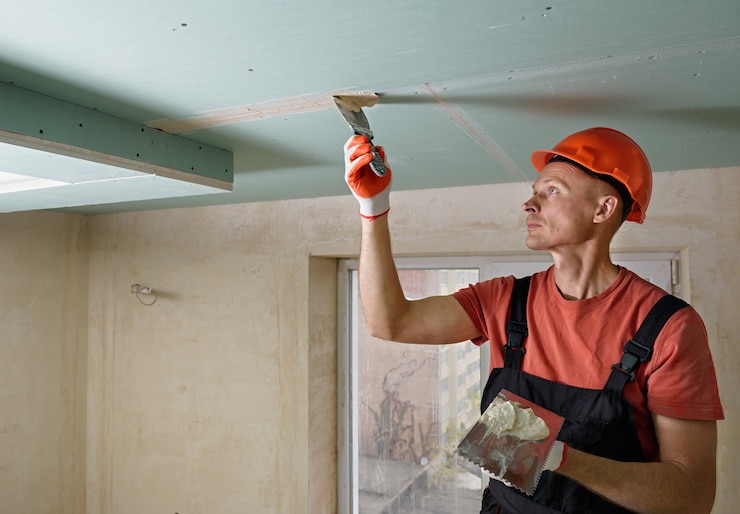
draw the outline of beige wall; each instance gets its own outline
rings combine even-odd
[[[85,511],[85,436],[87,425],[85,420],[87,301],[87,251],[86,222],[82,217],[48,213],[0,214],[0,391],[0,512],[11,514],[51,512],[69,513]]]
[[[348,197],[107,215],[88,218],[44,212],[0,215],[0,313],[4,329],[0,348],[0,512],[122,513],[325,513],[336,509],[336,257],[357,255],[359,224],[353,199]],[[740,445],[739,399],[733,393],[738,384],[740,318],[736,314],[740,212],[736,168],[659,174],[647,224],[626,226],[615,242],[618,250],[682,250],[685,293],[706,320],[728,420],[720,423],[718,502],[714,512],[730,512],[740,501],[737,449]],[[392,226],[398,255],[514,254],[524,252],[520,203],[530,192],[526,184],[393,193]],[[155,305],[144,307],[128,289],[133,282],[151,286],[159,295]]]

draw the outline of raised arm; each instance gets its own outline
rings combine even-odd
[[[364,136],[354,136],[345,144],[346,181],[360,205],[360,214],[362,218],[362,236],[359,271],[360,291],[363,309],[370,334],[381,339],[410,343],[439,344],[453,343],[470,339],[479,335],[474,325],[458,302],[452,296],[435,296],[417,300],[408,300],[404,296],[393,259],[388,221],[389,201],[392,173],[388,166],[386,176],[376,176],[368,165],[372,158],[371,147]],[[385,155],[381,146],[377,148],[385,160]]]

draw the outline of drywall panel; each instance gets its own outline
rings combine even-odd
[[[378,143],[388,147],[397,191],[499,183],[533,175],[528,153],[536,147],[549,147],[573,131],[606,124],[627,132],[644,146],[656,171],[739,165],[734,143],[740,139],[738,83],[740,79],[740,3],[736,0],[643,2],[639,0],[514,1],[380,0],[368,4],[333,0],[297,3],[221,0],[216,10],[209,2],[182,0],[176,3],[130,0],[124,3],[80,2],[65,4],[49,0],[7,3],[0,21],[0,81],[132,122],[147,135],[178,141],[153,129],[157,127],[234,153],[234,193],[133,200],[128,196],[117,202],[66,208],[84,214],[320,197],[343,194],[341,148],[349,131],[331,103],[332,93],[380,92],[380,103],[367,111]],[[34,101],[15,108],[0,107],[0,120],[12,110],[15,121],[29,123],[28,134],[39,130],[35,120],[47,111]],[[105,138],[65,119],[63,134],[118,147],[119,138]]]
[[[231,152],[173,135],[12,85],[0,82],[0,96],[3,100],[3,110],[0,119],[0,171],[38,178],[53,179],[64,184],[38,189],[17,191],[0,195],[0,212],[54,208],[212,193],[231,191],[233,179],[233,157]]]

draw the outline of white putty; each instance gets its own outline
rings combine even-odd
[[[489,434],[500,436],[513,436],[523,440],[531,440],[535,441],[545,439],[549,436],[549,430],[543,419],[537,416],[531,408],[523,408],[520,403],[496,397],[481,416],[481,422],[487,426]]]

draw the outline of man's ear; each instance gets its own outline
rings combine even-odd
[[[616,195],[610,194],[603,194],[598,200],[597,208],[594,214],[593,223],[603,223],[606,221],[615,217],[619,217],[619,201]]]

